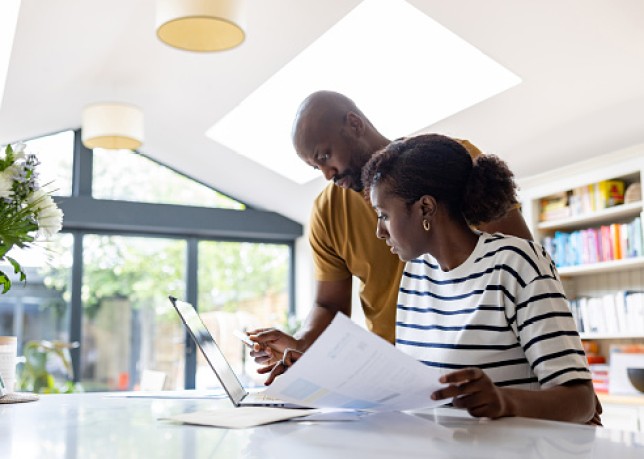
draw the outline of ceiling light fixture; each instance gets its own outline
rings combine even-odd
[[[119,103],[95,103],[84,108],[82,116],[82,142],[89,149],[99,148],[108,149],[126,149],[135,150],[142,145],[144,132],[143,123],[143,113],[139,108],[131,105]]]
[[[161,41],[173,47],[184,50],[202,52],[222,51],[236,47],[244,41],[245,33],[241,25],[242,21],[245,0],[157,0],[156,17],[157,35]]]

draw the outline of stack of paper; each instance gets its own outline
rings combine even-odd
[[[280,399],[311,407],[346,408],[375,411],[399,411],[432,407],[450,402],[450,400],[433,401],[430,397],[431,393],[445,386],[438,382],[442,370],[424,365],[374,334],[360,327],[343,314],[338,313],[330,325],[297,362],[284,374],[278,377],[268,389],[268,394]]]

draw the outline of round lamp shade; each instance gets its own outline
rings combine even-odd
[[[245,40],[245,34],[241,24],[245,0],[157,0],[156,21],[157,35],[161,41],[173,47],[185,50],[201,52],[210,52],[226,50],[237,46]]]
[[[99,148],[108,149],[128,149],[135,150],[142,145],[144,132],[143,125],[143,112],[138,108],[131,105],[116,103],[98,103],[87,106],[84,110],[82,116],[82,142],[89,149]]]

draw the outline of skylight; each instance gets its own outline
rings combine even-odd
[[[0,3],[0,108],[1,108],[4,95],[5,87],[13,44],[20,6],[20,0],[2,0]]]
[[[321,174],[304,164],[295,154],[290,138],[292,123],[299,104],[310,93],[323,89],[338,91],[351,98],[383,135],[391,139],[413,133],[520,83],[520,78],[404,0],[365,0],[256,90],[206,132],[206,136],[302,185]]]

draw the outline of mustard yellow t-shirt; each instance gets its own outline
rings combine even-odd
[[[377,216],[370,204],[361,193],[336,186],[331,182],[316,199],[310,223],[309,241],[312,249],[317,281],[334,281],[346,279],[353,275],[360,279],[360,299],[368,327],[372,332],[393,343],[395,336],[395,319],[397,294],[404,264],[400,260],[397,255],[392,254],[385,241],[376,237]]]
[[[353,275],[360,279],[360,299],[368,327],[372,332],[393,343],[395,339],[395,320],[398,290],[404,265],[397,255],[392,254],[385,241],[376,237],[377,216],[371,205],[364,197],[362,193],[341,188],[330,182],[315,200],[310,222],[309,240],[313,252],[316,280],[321,281],[334,281],[346,279]],[[468,141],[458,140],[468,151],[473,159],[482,153]]]

